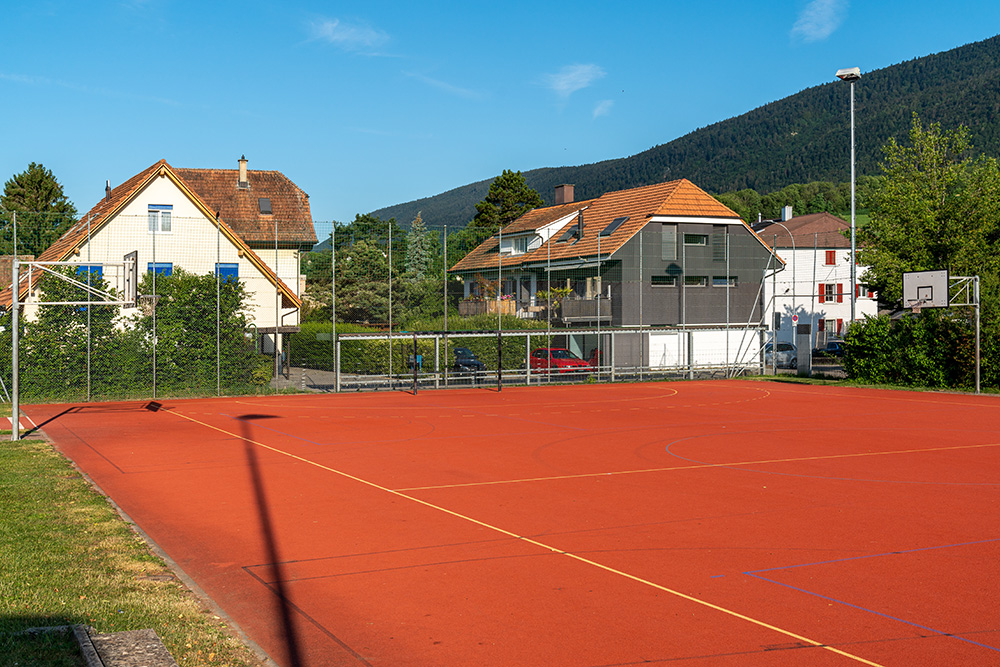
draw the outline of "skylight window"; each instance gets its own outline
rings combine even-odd
[[[557,238],[557,243],[567,242],[578,235],[579,230],[578,226],[574,224],[571,228],[566,231],[558,240]]]
[[[625,222],[630,218],[627,216],[623,216],[615,219],[602,230],[599,234],[599,236],[609,236],[621,226]]]
[[[272,210],[270,198],[259,198],[258,201],[259,206],[259,210],[261,214],[272,214]]]

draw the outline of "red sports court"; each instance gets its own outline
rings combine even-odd
[[[1000,665],[1000,612],[995,600],[1000,558],[1000,431],[1000,400],[994,397],[726,380],[719,381],[462,390],[179,400],[139,403],[28,406],[26,412],[252,640],[280,665],[893,665]]]

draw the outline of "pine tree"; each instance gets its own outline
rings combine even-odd
[[[424,279],[433,260],[429,234],[419,211],[411,224],[411,228],[407,236],[405,267],[407,275],[413,279],[419,281]]]
[[[5,183],[3,195],[0,195],[0,205],[4,209],[6,218],[12,212],[17,212],[17,252],[21,255],[29,254],[36,255],[40,254],[74,223],[77,215],[76,209],[64,194],[62,187],[51,171],[42,165],[32,162],[25,171],[14,175]],[[13,244],[8,225],[0,242],[1,250],[6,253],[13,253]]]
[[[470,227],[486,230],[493,233],[530,210],[544,205],[544,201],[537,191],[527,186],[525,179],[520,171],[514,172],[506,170],[491,183],[486,199],[476,204],[477,214],[469,224]]]

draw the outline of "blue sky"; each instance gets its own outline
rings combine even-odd
[[[252,169],[281,170],[309,194],[314,220],[351,221],[356,214],[434,194],[510,170],[581,164],[630,155],[834,78],[837,68],[857,66],[864,72],[984,39],[1000,32],[1000,2],[972,2],[806,0],[759,2],[488,2],[365,2],[121,0],[117,2],[7,1],[0,51],[0,176],[4,182],[34,160],[52,170],[81,214],[102,198],[106,179],[116,185],[162,158],[178,168],[235,168],[242,153]]]

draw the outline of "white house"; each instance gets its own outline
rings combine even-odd
[[[772,323],[777,341],[796,342],[795,315],[799,324],[812,324],[813,346],[822,346],[829,340],[836,340],[842,337],[851,318],[851,280],[849,223],[829,213],[817,213],[787,218],[782,221],[761,221],[754,228],[764,241],[772,245],[785,261],[784,269],[767,274],[764,283],[765,322]],[[858,286],[856,293],[855,314],[856,319],[878,315],[877,295],[863,282],[866,266],[856,266],[856,279]]]
[[[137,251],[139,273],[171,274],[177,267],[194,274],[215,274],[240,280],[249,292],[250,319],[260,332],[268,333],[264,347],[273,349],[275,327],[279,335],[297,330],[301,303],[299,296],[299,252],[310,249],[316,242],[307,195],[279,172],[248,171],[246,159],[241,157],[238,170],[175,169],[163,159],[114,188],[107,186],[104,198],[40,256],[35,261],[66,261],[93,265],[104,262],[121,262],[126,254]],[[22,277],[19,297],[24,306],[24,318],[31,320],[37,308],[39,272],[33,270],[30,277]],[[121,287],[121,276],[109,275],[117,270],[110,266],[101,272],[111,285]],[[0,307],[10,309],[13,294],[9,288],[0,295]]]

